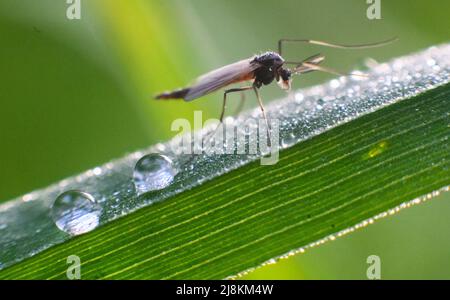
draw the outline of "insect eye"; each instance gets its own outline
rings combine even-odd
[[[290,79],[291,75],[291,72],[289,70],[283,69],[282,69],[280,73],[281,78],[286,81]]]

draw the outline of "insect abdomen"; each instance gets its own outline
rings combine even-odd
[[[164,99],[162,100],[171,99],[184,99],[188,93],[189,92],[189,88],[183,88],[185,89],[181,89],[169,92],[165,92],[161,94],[155,96],[155,99]]]

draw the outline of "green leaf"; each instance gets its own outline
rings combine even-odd
[[[311,137],[281,151],[279,162],[271,166],[262,166],[259,161],[253,161],[220,176],[215,176],[172,195],[167,194],[167,199],[139,209],[123,217],[107,222],[96,230],[81,236],[68,238],[63,242],[0,271],[0,278],[26,278],[65,279],[68,255],[78,255],[81,261],[81,275],[83,279],[101,278],[114,279],[195,279],[224,278],[235,275],[284,255],[295,253],[369,224],[374,220],[416,203],[450,186],[449,116],[450,83],[439,86],[429,85],[430,77],[422,76],[422,86],[417,85],[413,95],[396,101],[390,98],[385,101],[392,104]],[[389,94],[383,90],[377,90],[370,98]],[[143,198],[152,201],[154,194],[147,194]]]

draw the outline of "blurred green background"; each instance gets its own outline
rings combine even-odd
[[[450,17],[450,2],[446,0],[381,0],[381,20],[368,20],[366,0],[257,0],[88,0],[81,0],[81,20],[70,20],[65,16],[68,5],[65,0],[1,0],[0,5],[0,98],[0,201],[7,200],[151,144],[168,139],[176,133],[170,131],[170,124],[174,118],[193,119],[193,110],[203,110],[205,119],[219,116],[221,95],[216,94],[188,103],[174,101],[160,102],[151,99],[155,93],[184,85],[203,72],[265,50],[276,50],[277,40],[282,37],[312,38],[350,44],[372,42],[398,36],[401,41],[380,49],[344,51],[307,45],[290,45],[285,56],[299,59],[320,52],[327,56],[327,65],[342,70],[351,70],[368,57],[381,61],[449,41]],[[450,204],[448,195],[442,195],[443,201],[435,200],[407,210],[350,235],[274,265],[259,269],[245,278],[319,279],[366,278],[366,257],[373,254],[381,256],[383,278],[450,278]],[[294,87],[299,88],[329,80],[330,75],[312,74],[295,79]],[[262,93],[266,102],[284,95],[275,85],[264,89]],[[245,107],[255,107],[254,99],[249,96]],[[237,102],[230,101],[229,113]]]

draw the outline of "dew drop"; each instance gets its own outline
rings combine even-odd
[[[334,79],[330,81],[330,84],[331,88],[335,89],[339,87],[340,85],[340,84],[339,80],[335,79]]]
[[[297,139],[295,135],[296,134],[291,133],[282,139],[282,147],[285,148],[291,146],[295,143]]]
[[[304,97],[303,93],[296,93],[294,97],[294,98],[297,103],[301,103],[304,99]]]
[[[166,156],[155,153],[151,154],[145,155],[136,163],[133,176],[136,189],[139,195],[145,193],[152,191],[159,190],[163,189],[171,184],[177,172],[173,165],[172,161]]]
[[[79,235],[91,231],[99,225],[99,220],[101,212],[101,208],[90,194],[75,190],[70,190],[59,195],[55,200],[51,208],[51,215],[56,225],[59,229],[72,235]]]

